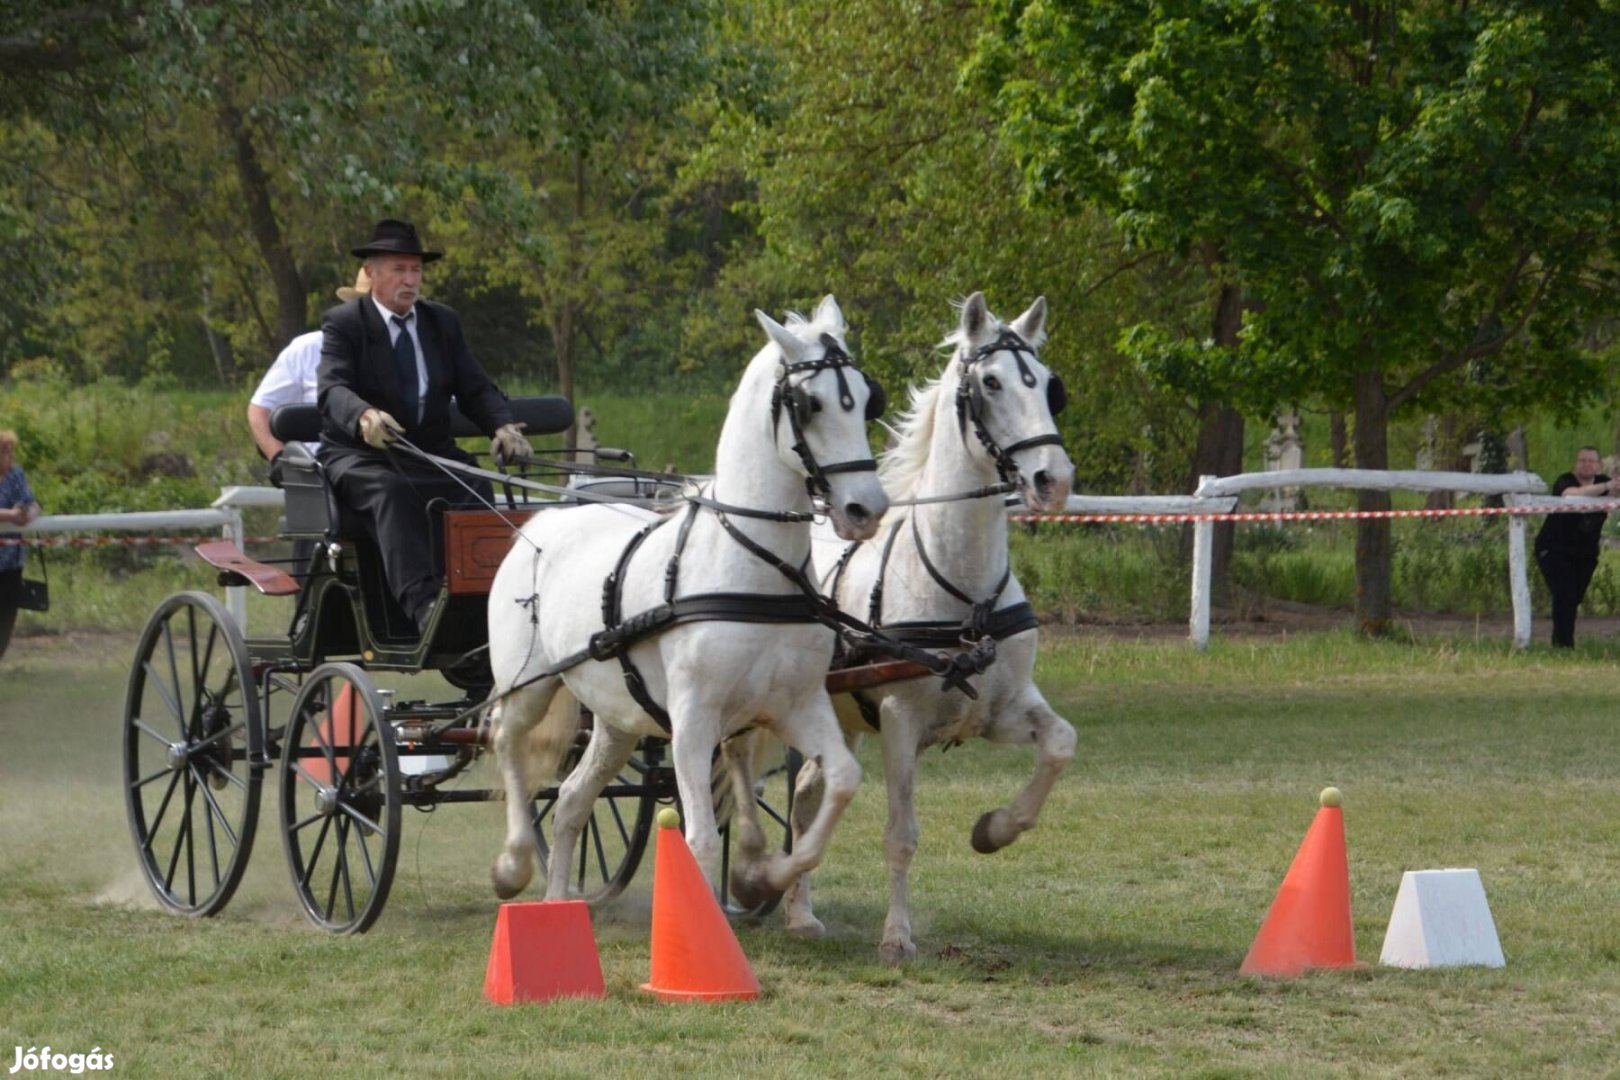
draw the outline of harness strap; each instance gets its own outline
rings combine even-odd
[[[883,631],[894,638],[924,648],[943,648],[960,647],[963,643],[963,624],[943,621],[919,620],[888,623],[882,627]],[[1026,601],[995,611],[986,622],[983,639],[999,641],[1026,631],[1038,628],[1039,622],[1032,605]]]
[[[929,558],[918,528],[915,514],[911,519],[913,539],[924,567],[934,581],[956,599],[971,606],[972,610],[969,621],[966,625],[971,638],[983,637],[994,607],[1010,581],[1011,573],[1010,559],[1000,581],[991,595],[982,601],[977,601],[944,578]]]
[[[662,522],[657,522],[641,530],[623,549],[613,572],[603,581],[603,630],[591,636],[588,652],[593,659],[604,660],[614,656],[618,659],[626,686],[633,700],[667,732],[671,730],[670,714],[651,695],[639,670],[629,656],[629,647],[641,638],[672,625],[674,618],[667,584],[665,604],[640,613],[630,620],[621,622],[624,577],[632,556],[642,543]],[[680,551],[690,527],[690,513],[683,525],[667,577],[676,571]]]

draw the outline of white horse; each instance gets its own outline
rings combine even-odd
[[[977,737],[1004,744],[1034,744],[1039,758],[1032,778],[1010,804],[982,815],[971,832],[972,847],[985,854],[998,850],[1035,825],[1045,799],[1074,752],[1075,731],[1047,702],[1033,681],[1037,639],[1034,617],[1008,561],[1008,522],[1000,493],[1014,487],[1033,511],[1050,511],[1065,506],[1074,472],[1052,419],[1064,402],[1063,383],[1036,358],[1045,336],[1046,305],[1043,297],[1009,325],[989,313],[983,295],[975,292],[961,308],[959,327],[945,342],[954,352],[941,377],[912,392],[910,409],[897,424],[898,441],[883,457],[880,476],[896,502],[918,500],[906,514],[893,514],[875,539],[849,550],[842,545],[816,543],[817,568],[841,609],[917,646],[961,648],[965,639],[996,640],[995,660],[974,682],[976,701],[930,677],[891,683],[860,692],[875,712],[883,750],[888,812],[884,843],[891,891],[879,955],[891,963],[915,957],[909,914],[909,869],[920,837],[913,793],[918,756],[930,746]],[[790,887],[784,906],[791,933],[817,937],[825,931],[812,912],[807,875]],[[816,810],[823,778],[814,762],[806,760],[794,806],[794,835]],[[838,698],[838,711],[852,742],[872,728],[849,698]]]
[[[844,346],[846,324],[836,301],[828,295],[808,322],[791,315],[787,328],[755,312],[771,342],[751,360],[733,397],[719,440],[713,482],[685,508],[654,523],[637,545],[652,516],[604,505],[542,511],[529,521],[495,576],[489,602],[490,655],[500,701],[492,708],[493,742],[505,788],[508,835],[491,871],[497,894],[508,898],[523,890],[532,875],[535,850],[529,799],[550,773],[574,733],[573,708],[548,708],[563,685],[597,718],[587,749],[558,792],[546,897],[565,898],[574,848],[600,789],[625,765],[642,736],[669,736],[690,849],[711,879],[722,857],[711,794],[711,761],[721,740],[757,722],[822,766],[828,797],[791,855],[756,861],[742,870],[753,887],[776,892],[814,866],[860,779],[860,768],[843,740],[824,682],[834,650],[834,632],[808,619],[806,595],[790,577],[809,564],[810,487],[819,487],[836,533],[853,541],[872,536],[888,507],[866,439],[867,410],[881,407],[881,390],[855,370]],[[693,598],[726,595],[720,607],[752,604],[760,618],[731,620],[712,608],[636,641],[626,653],[646,690],[639,700],[619,659],[578,657],[604,626],[604,586],[611,574],[619,580],[619,610],[624,620]],[[530,732],[550,750],[548,763],[529,760]],[[667,731],[644,706],[668,713]]]

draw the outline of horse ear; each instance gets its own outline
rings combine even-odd
[[[832,294],[828,294],[817,305],[812,320],[815,324],[833,329],[835,333],[842,335],[848,328],[838,303]]]
[[[805,346],[798,337],[763,311],[756,308],[754,313],[757,320],[768,336],[778,347],[787,363],[798,363],[802,358]]]
[[[991,317],[983,293],[975,292],[965,301],[961,310],[960,330],[965,342],[976,347],[985,335],[991,321]]]
[[[1047,306],[1044,296],[1041,296],[1021,315],[1012,323],[1012,329],[1029,345],[1037,348],[1046,340],[1045,323],[1047,312]]]

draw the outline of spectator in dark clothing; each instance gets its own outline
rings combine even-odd
[[[1605,510],[1588,513],[1556,513],[1547,515],[1534,544],[1536,559],[1552,596],[1552,646],[1573,648],[1576,614],[1597,566],[1602,529],[1607,516]],[[1616,493],[1617,483],[1598,471],[1601,465],[1597,448],[1586,445],[1578,451],[1573,471],[1557,477],[1553,490],[1554,496],[1608,496]]]
[[[12,431],[0,431],[0,526],[20,527],[28,524],[40,515],[40,508],[29,486],[23,469],[13,461],[18,438]],[[4,654],[11,636],[19,605],[26,548],[19,544],[0,545],[0,655]],[[14,535],[9,529],[5,531],[7,537]]]

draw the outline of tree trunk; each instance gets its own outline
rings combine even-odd
[[[1392,533],[1389,519],[1358,519],[1356,533],[1356,616],[1361,632],[1371,635],[1385,635],[1392,629]],[[1354,434],[1355,465],[1358,469],[1383,470],[1388,468],[1387,426],[1388,418],[1387,399],[1381,370],[1359,372],[1356,376]],[[1389,492],[1363,490],[1357,494],[1357,508],[1364,511],[1388,510],[1392,505]]]
[[[234,362],[229,342],[226,337],[215,330],[213,321],[211,285],[205,277],[202,288],[203,314],[202,322],[205,334],[221,385],[227,387],[231,386],[234,380]]]
[[[1222,401],[1205,401],[1199,407],[1200,426],[1194,452],[1189,489],[1195,490],[1200,477],[1206,475],[1227,476],[1241,473],[1244,432],[1243,415]],[[1214,342],[1221,347],[1236,347],[1242,323],[1242,293],[1236,285],[1222,284],[1211,323]],[[1232,557],[1234,524],[1217,523],[1213,531],[1211,588],[1217,592],[1224,589]],[[1190,525],[1184,539],[1184,550],[1191,551],[1191,530]]]
[[[221,86],[219,112],[222,127],[234,147],[236,168],[251,229],[259,254],[269,272],[277,297],[277,314],[274,329],[275,340],[268,342],[270,355],[276,354],[293,338],[305,331],[308,315],[305,283],[281,233],[274,211],[269,180],[261,165],[249,130],[240,112]]]
[[[581,316],[577,293],[581,276],[581,241],[586,209],[584,153],[576,151],[574,155],[574,220],[569,232],[567,264],[563,276],[566,292],[554,330],[560,394],[573,403],[575,396],[576,341],[578,336],[576,324]],[[577,445],[577,422],[564,433],[564,446],[571,450]]]
[[[1331,463],[1333,468],[1345,468],[1348,448],[1348,437],[1344,413],[1334,410],[1329,412],[1331,453]]]

